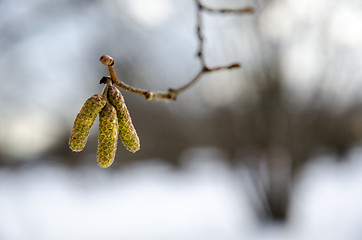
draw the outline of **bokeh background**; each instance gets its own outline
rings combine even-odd
[[[126,83],[140,88],[161,91],[181,86],[192,79],[201,67],[196,56],[198,45],[196,30],[196,5],[194,0],[31,0],[1,0],[0,8],[0,240],[21,239],[133,239],[207,239],[212,240],[231,239],[303,239],[356,240],[362,238],[362,97],[362,27],[362,2],[355,0],[203,0],[204,5],[216,8],[239,8],[251,6],[256,10],[253,15],[203,13],[205,40],[205,59],[210,67],[238,62],[244,66],[238,70],[214,72],[206,75],[193,87],[179,96],[176,102],[146,101],[143,97],[125,92],[124,96],[141,140],[141,151],[131,154],[119,143],[115,162],[109,169],[101,169],[96,164],[97,122],[93,127],[86,147],[82,153],[73,153],[68,147],[68,140],[73,121],[82,104],[90,96],[103,90],[99,81],[108,71],[99,61],[100,55],[109,54],[115,59],[117,75]]]

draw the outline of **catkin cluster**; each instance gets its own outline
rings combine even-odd
[[[107,168],[113,163],[117,147],[117,140],[119,135],[124,145],[129,151],[134,152],[140,149],[140,143],[139,138],[134,127],[123,97],[117,88],[113,86],[109,86],[108,90],[103,94],[107,96],[96,94],[87,99],[77,116],[74,122],[69,141],[69,145],[70,149],[77,152],[82,151],[86,144],[90,129],[99,113],[99,130],[97,156],[98,165],[103,168]]]

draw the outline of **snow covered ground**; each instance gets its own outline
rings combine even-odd
[[[285,226],[263,225],[259,224],[247,200],[248,193],[239,177],[220,161],[221,155],[213,154],[213,151],[201,149],[188,156],[186,171],[176,171],[153,160],[146,164],[135,165],[119,171],[99,168],[94,164],[81,169],[70,170],[56,165],[39,166],[18,170],[0,169],[0,239],[5,240],[35,240],[116,239],[144,240],[155,239],[189,240],[196,239],[220,240],[253,239],[301,239],[356,240],[362,238],[362,149],[356,148],[350,154],[347,161],[340,163],[330,161],[329,156],[318,160],[306,170],[297,186],[293,199],[291,219]]]

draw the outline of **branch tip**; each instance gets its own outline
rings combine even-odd
[[[251,14],[255,12],[255,9],[252,7],[245,7],[243,10],[244,13],[250,13]]]
[[[112,66],[114,65],[114,61],[113,58],[108,55],[102,55],[100,58],[101,63],[107,66]]]
[[[237,69],[241,68],[241,64],[237,63],[234,63],[230,65],[226,68],[231,69]]]

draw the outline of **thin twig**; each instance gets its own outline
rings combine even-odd
[[[229,65],[213,67],[212,68],[208,67],[205,60],[204,51],[204,41],[202,11],[217,13],[231,13],[238,14],[253,13],[254,9],[252,7],[248,7],[240,9],[216,9],[208,7],[202,4],[200,0],[195,0],[197,5],[196,21],[197,21],[196,27],[199,46],[198,47],[197,57],[200,59],[201,68],[192,80],[180,87],[175,89],[170,88],[167,92],[161,92],[159,93],[141,89],[130,86],[119,80],[115,72],[114,63],[113,58],[107,55],[101,56],[100,60],[103,64],[107,66],[109,71],[110,75],[109,77],[103,77],[100,82],[105,83],[110,80],[111,80],[113,84],[127,91],[144,96],[148,100],[176,100],[178,95],[192,86],[201,79],[201,77],[205,74],[222,70],[228,70],[240,68],[242,64],[234,63]]]
[[[199,47],[197,55],[200,61],[201,65],[201,69],[204,69],[206,66],[206,64],[204,56],[204,36],[202,31],[203,27],[202,10],[202,5],[200,1],[201,0],[196,0],[197,8],[196,16],[197,26],[197,34],[199,45]]]
[[[225,13],[242,14],[250,14],[254,13],[254,8],[250,7],[247,7],[239,9],[230,9],[224,8],[220,9],[216,9],[205,6],[201,4],[201,10],[204,10],[210,13]]]

